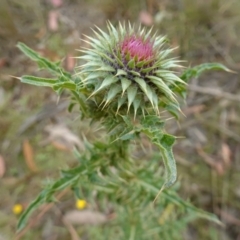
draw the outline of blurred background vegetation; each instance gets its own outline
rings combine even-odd
[[[70,152],[75,144],[81,149],[81,136],[85,135],[89,140],[101,137],[101,131],[96,132],[89,128],[87,122],[79,122],[77,108],[70,115],[67,110],[69,99],[67,93],[60,98],[50,89],[38,88],[22,84],[13,76],[20,76],[24,74],[48,76],[45,72],[39,72],[36,65],[26,58],[16,47],[17,41],[22,41],[46,57],[56,61],[61,60],[63,65],[68,71],[72,71],[77,63],[73,57],[80,54],[75,50],[86,46],[84,34],[92,35],[91,29],[96,25],[106,30],[107,19],[115,24],[119,21],[128,21],[148,27],[154,26],[158,33],[169,37],[171,46],[178,47],[175,54],[186,61],[186,66],[207,62],[220,62],[236,72],[236,74],[217,72],[206,73],[199,79],[193,79],[190,84],[188,98],[182,109],[183,113],[178,125],[173,121],[168,121],[168,129],[171,134],[184,137],[179,139],[174,149],[178,167],[180,187],[179,192],[182,198],[190,200],[195,206],[216,214],[224,224],[224,228],[203,220],[196,221],[188,226],[179,239],[207,239],[240,240],[240,134],[240,86],[238,73],[240,66],[240,0],[234,0],[194,0],[124,0],[120,1],[108,0],[99,1],[95,0],[1,0],[0,5],[0,194],[0,239],[14,239],[18,215],[17,204],[24,208],[33,200],[45,183],[58,176],[58,169],[76,165],[76,158]],[[60,220],[60,214],[75,208],[75,202],[72,192],[68,191],[61,198],[61,202],[47,211],[28,231],[21,239],[70,239],[71,229]]]

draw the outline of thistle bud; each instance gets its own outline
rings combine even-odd
[[[97,27],[98,31],[94,31],[96,38],[88,37],[90,48],[82,51],[84,54],[81,58],[88,62],[82,66],[81,73],[85,75],[84,83],[93,90],[88,98],[94,98],[94,101],[103,109],[110,108],[117,113],[121,111],[121,114],[133,113],[135,117],[139,112],[139,108],[141,114],[153,111],[158,114],[159,112],[159,103],[164,102],[178,104],[174,92],[170,89],[178,82],[184,83],[176,74],[172,70],[182,66],[178,65],[179,61],[173,58],[166,58],[174,50],[165,48],[166,38],[162,36],[151,36],[151,30],[147,31],[140,28],[136,31],[131,25],[127,27],[120,24],[117,30],[110,22],[108,25],[108,34]]]

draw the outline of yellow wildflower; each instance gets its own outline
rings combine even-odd
[[[19,215],[23,210],[23,206],[20,204],[15,204],[12,209],[12,211],[15,215]]]
[[[76,202],[76,208],[79,209],[84,209],[86,207],[87,203],[86,201],[82,199],[78,199]]]

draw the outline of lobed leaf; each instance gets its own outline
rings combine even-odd
[[[156,141],[156,145],[158,145],[161,151],[166,171],[167,171],[167,178],[165,182],[163,187],[166,188],[167,188],[173,185],[175,182],[177,178],[177,172],[176,163],[172,150],[173,145],[175,141],[175,137],[167,134],[164,134],[162,138],[158,141]]]
[[[143,132],[150,138],[153,143],[159,147],[163,160],[167,175],[167,178],[163,186],[163,189],[172,186],[176,180],[177,176],[176,162],[175,161],[174,156],[172,152],[172,148],[175,141],[175,137],[171,135],[167,134],[166,135],[163,131],[164,122],[160,120],[157,116],[147,116],[142,120]]]

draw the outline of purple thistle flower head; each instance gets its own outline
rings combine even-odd
[[[98,32],[94,31],[96,38],[89,37],[90,48],[82,51],[85,55],[80,57],[88,62],[82,66],[81,74],[84,76],[86,85],[92,91],[88,99],[92,98],[94,103],[99,107],[124,115],[133,113],[135,118],[139,114],[152,113],[152,109],[157,115],[159,112],[159,106],[175,106],[179,109],[175,94],[172,90],[178,82],[185,83],[171,69],[181,67],[176,59],[167,57],[173,50],[165,47],[166,38],[162,36],[151,36],[151,31],[139,28],[138,31],[130,25],[127,27],[120,25],[117,30],[110,22],[108,28],[109,33],[104,32],[98,28]]]
[[[134,36],[127,37],[121,44],[121,51],[124,55],[129,54],[131,58],[134,58],[138,60],[136,61],[143,61],[143,60],[147,61],[153,58],[154,56],[153,44],[151,43],[149,39],[148,39],[144,41],[143,38],[132,35]]]

